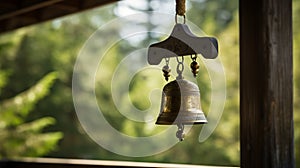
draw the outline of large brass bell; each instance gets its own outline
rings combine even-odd
[[[156,124],[169,125],[177,125],[181,132],[177,132],[177,134],[182,134],[176,136],[181,140],[183,140],[183,127],[185,125],[199,124],[203,124],[207,123],[206,118],[201,108],[200,97],[200,92],[198,86],[192,82],[184,79],[178,79],[171,82],[164,86],[162,96],[160,113],[156,122]]]
[[[198,86],[192,82],[184,79],[178,79],[180,80],[175,80],[171,82],[164,86],[163,91],[161,105],[161,109],[160,114],[156,122],[156,124],[170,125],[175,124],[181,124],[188,125],[197,124],[201,124],[208,123],[203,112],[202,112],[200,100],[200,92]]]

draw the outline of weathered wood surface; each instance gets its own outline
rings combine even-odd
[[[292,57],[292,0],[241,0],[240,3],[240,97],[240,123],[241,167],[246,168],[258,168],[262,167],[271,168],[291,168],[295,167],[294,162],[293,129],[293,76],[292,72],[293,68]]]
[[[3,168],[114,168],[118,167],[127,168],[137,168],[141,167],[148,168],[235,168],[233,167],[229,167],[207,166],[196,165],[178,164],[157,163],[143,162],[134,162],[124,161],[102,160],[95,160],[73,159],[68,159],[48,158],[20,158],[16,160],[8,160],[4,161],[4,160],[0,161],[0,167]]]
[[[110,3],[118,1],[119,0],[58,0],[16,0],[18,1],[12,0],[0,0],[0,33],[8,31],[22,27],[38,23],[57,18],[66,15],[78,12],[100,6]]]

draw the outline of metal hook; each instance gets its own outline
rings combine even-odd
[[[186,16],[185,15],[181,15],[183,16],[183,24],[187,23],[186,22]],[[177,25],[178,21],[178,16],[177,18],[178,14],[176,14],[175,17],[175,22]]]

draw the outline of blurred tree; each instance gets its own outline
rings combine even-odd
[[[48,116],[50,116],[56,119],[56,124],[46,128],[45,131],[59,132],[63,132],[63,139],[59,142],[59,149],[45,156],[60,157],[85,158],[91,158],[100,152],[94,149],[100,149],[85,133],[78,122],[73,105],[71,91],[73,66],[80,48],[91,33],[100,25],[105,23],[113,14],[112,6],[108,6],[110,10],[105,8],[93,10],[88,12],[63,18],[37,25],[24,28],[16,31],[1,35],[0,39],[0,43],[6,46],[1,48],[0,58],[1,74],[1,79],[7,76],[9,83],[1,91],[0,100],[4,100],[17,94],[32,86],[39,77],[52,71],[56,71],[57,79],[51,89],[51,94],[41,100],[28,115],[25,122],[28,122]],[[5,80],[1,80],[0,84],[3,85],[7,83]],[[91,16],[91,13],[100,15],[97,16]]]
[[[189,8],[187,12],[187,17],[195,23],[200,27],[208,34],[216,35],[224,31],[225,28],[233,21],[234,21],[236,10],[237,12],[238,6],[238,1],[236,0],[231,1],[229,0],[200,0],[202,1],[190,0],[192,1],[187,1],[189,4]]]
[[[52,117],[46,117],[40,118],[29,122],[25,122],[27,117],[37,103],[48,94],[51,86],[56,78],[56,73],[49,73],[33,86],[12,98],[0,101],[0,110],[1,108],[0,117],[0,158],[4,158],[24,156],[41,156],[46,154],[55,149],[58,142],[62,137],[62,133],[58,132],[43,132],[43,129],[48,126],[55,124],[55,119]],[[2,82],[0,89],[6,86],[3,81],[7,81],[7,76],[3,75],[5,71],[0,71],[0,78]],[[9,82],[4,82],[7,84]]]
[[[294,125],[295,133],[294,131],[295,143],[295,151],[296,167],[300,168],[300,126],[299,128],[300,122],[300,103],[299,105],[300,97],[300,69],[299,71],[300,63],[300,53],[299,49],[300,45],[300,32],[299,28],[300,24],[299,18],[300,14],[300,0],[293,0],[293,45],[293,60],[294,65],[293,69],[294,81]]]
[[[1,90],[0,101],[12,97],[33,85],[35,81],[49,72],[56,71],[58,79],[51,88],[51,94],[39,101],[26,120],[26,124],[30,121],[38,121],[39,130],[45,126],[41,123],[49,124],[54,121],[48,117],[44,120],[36,120],[50,115],[57,120],[55,125],[47,127],[46,131],[62,131],[64,136],[57,150],[47,155],[51,157],[86,158],[96,159],[129,160],[199,164],[222,165],[239,165],[239,73],[239,45],[238,22],[238,1],[224,0],[203,0],[199,1],[193,0],[187,1],[187,18],[193,23],[197,25],[206,33],[218,38],[220,45],[220,57],[226,73],[227,97],[225,108],[220,123],[212,135],[206,142],[198,143],[198,137],[202,126],[194,126],[185,141],[178,144],[170,150],[151,157],[133,158],[121,156],[110,152],[100,147],[89,138],[81,127],[76,117],[76,113],[73,106],[71,91],[73,66],[80,49],[91,34],[99,27],[128,10],[134,13],[144,11],[169,11],[174,12],[174,0],[162,1],[150,0],[138,1],[132,4],[131,1],[124,1],[103,7],[38,25],[25,28],[1,37],[0,42],[5,40],[6,49],[0,47],[1,55],[0,86],[6,86]],[[111,95],[111,86],[110,82],[115,70],[123,58],[135,50],[147,47],[151,42],[160,40],[161,37],[149,32],[147,36],[139,37],[138,42],[128,39],[124,39],[108,51],[109,57],[103,58],[101,73],[97,73],[95,81],[96,89],[95,90],[99,105],[108,121],[120,132],[134,136],[148,136],[159,132],[161,128],[149,129],[143,124],[131,121],[120,114]],[[136,74],[131,80],[128,89],[129,95],[119,95],[120,102],[126,104],[125,100],[129,96],[134,106],[139,109],[147,109],[151,104],[147,96],[153,87],[165,84],[161,73],[144,71]],[[299,160],[300,134],[297,125],[300,121],[299,109],[300,89],[299,55],[299,51],[294,48],[295,105],[295,144],[297,164]],[[201,63],[198,81],[201,93],[202,109],[207,110],[210,105],[210,81],[202,63]],[[294,47],[300,44],[299,22],[296,16],[300,16],[300,0],[294,0]],[[99,43],[93,47],[101,47],[107,45],[105,39],[112,39],[121,38],[122,32],[116,31],[121,28],[117,26],[99,36]],[[126,66],[116,84],[120,88],[124,87],[123,81],[128,80],[129,69],[143,62],[141,57],[132,59],[135,63]],[[143,25],[143,29],[148,32],[156,29],[153,19],[150,14],[147,23]],[[127,25],[122,25],[122,31],[138,25],[133,21]],[[0,133],[0,140],[5,136]],[[159,76],[155,80],[152,76]],[[87,63],[91,60],[86,59]]]
[[[58,80],[53,87],[51,91],[52,94],[39,103],[30,115],[30,119],[36,119],[48,115],[55,117],[57,121],[56,125],[49,128],[48,130],[54,131],[58,130],[64,132],[64,137],[59,146],[59,149],[48,156],[59,157],[86,158],[103,159],[136,160],[136,158],[130,158],[117,155],[102,149],[88,138],[80,126],[76,118],[71,95],[72,71],[76,56],[83,43],[96,28],[107,21],[115,17],[113,11],[121,7],[114,5],[103,8],[46,23],[32,27],[25,28],[18,41],[19,46],[11,57],[7,56],[6,67],[12,71],[10,78],[14,83],[11,87],[4,90],[3,97],[17,93],[20,90],[15,90],[14,87],[29,86],[33,84],[32,82],[39,76],[53,70],[58,71]],[[237,148],[238,140],[235,132],[233,136],[231,130],[237,127],[230,124],[233,119],[238,119],[238,115],[232,116],[231,121],[223,120],[228,125],[226,130],[229,134],[223,135],[222,129],[215,133],[209,141],[201,144],[197,141],[199,132],[201,127],[195,128],[190,134],[188,139],[174,148],[157,156],[140,158],[137,160],[146,161],[169,162],[203,164],[208,164],[218,158],[218,163],[230,165],[237,164],[238,153]],[[105,114],[109,122],[119,131],[129,135],[140,136],[148,136],[158,131],[158,129],[146,129],[145,125],[129,121],[118,112],[110,95],[111,87],[109,82],[114,70],[123,58],[132,51],[137,49],[146,47],[151,42],[160,40],[156,37],[149,33],[146,37],[140,38],[138,43],[133,43],[129,40],[125,40],[110,51],[110,57],[106,57],[104,61],[104,71],[97,76],[96,86],[97,97],[102,109],[109,112]],[[129,86],[129,95],[133,103],[138,109],[146,109],[150,104],[147,98],[148,93],[154,85],[163,85],[163,77],[159,74],[155,75],[162,77],[155,81],[152,72],[145,72],[135,75]],[[210,101],[209,90],[210,90],[208,77],[205,71],[201,71],[199,82],[202,96],[203,108],[207,109]],[[157,11],[167,7],[173,6],[174,1],[163,2],[159,2],[158,5],[150,1],[145,1],[140,9],[145,10],[152,10]],[[191,1],[191,11],[196,11],[188,14],[189,19],[193,22],[198,25],[198,12],[209,13],[214,13],[214,10],[200,9],[196,9],[200,4],[195,1]],[[110,29],[103,37],[99,37],[99,39],[110,39],[121,36],[120,33]],[[232,89],[233,97],[233,101],[236,101],[237,89],[237,74],[233,72],[234,76],[230,79],[235,87]],[[152,31],[155,25],[150,24],[152,18],[149,16],[148,20],[149,24],[144,25],[146,31]],[[125,68],[121,75],[119,87],[122,87],[122,82],[128,78]],[[225,23],[220,25],[220,30],[227,30],[230,20]],[[232,146],[230,151],[223,148],[228,144],[223,140],[228,138],[229,142]],[[232,114],[237,113],[237,104],[232,102]],[[218,5],[215,1],[207,1],[206,5],[211,6]],[[235,34],[236,27],[233,24],[228,31]],[[232,40],[228,47],[237,47],[236,41]],[[235,53],[230,55],[230,59],[237,61]],[[211,24],[219,24],[218,20],[210,19]],[[134,59],[136,65],[142,63],[139,58]],[[137,13],[138,6],[135,6],[130,8]],[[98,46],[107,45],[100,40]],[[230,63],[227,67],[238,68]],[[206,156],[199,160],[196,156]],[[120,99],[125,99],[128,95],[124,95]],[[213,149],[218,152],[209,152]],[[175,152],[181,155],[172,155]],[[131,25],[135,25],[133,20]],[[192,150],[197,146],[197,150]],[[210,31],[213,33],[218,31]],[[237,38],[237,36],[229,38]],[[126,68],[130,69],[130,65]],[[42,115],[39,111],[43,111]]]

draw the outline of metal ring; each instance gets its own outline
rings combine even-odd
[[[169,65],[169,60],[171,59],[166,57],[165,59],[166,65]]]
[[[175,17],[175,22],[177,25],[178,21],[177,16],[179,14],[176,14]],[[186,16],[184,15],[182,15],[184,19],[183,22],[184,25],[186,22]]]
[[[177,68],[178,69],[176,69],[178,74],[179,74],[180,77],[181,75],[184,70],[184,63],[183,65],[184,61],[184,57],[182,55],[182,59],[180,62],[179,57],[176,57],[178,63]]]
[[[194,62],[197,58],[197,54],[195,54],[193,58],[193,55],[191,55],[191,58]]]
[[[184,65],[181,63],[180,62],[177,66],[177,70],[176,68],[178,74],[181,74],[182,73],[184,69]]]
[[[180,56],[176,56],[176,58],[177,62],[182,64],[184,61],[184,56],[181,56],[182,59],[180,62],[179,58]]]

